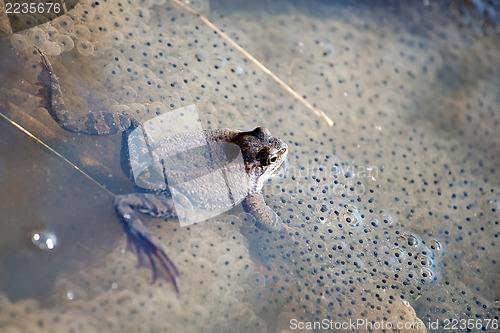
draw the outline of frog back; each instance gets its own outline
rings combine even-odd
[[[170,192],[174,201],[179,202],[202,215],[206,219],[208,214],[212,216],[227,210],[239,203],[248,195],[250,186],[250,178],[246,172],[241,148],[231,140],[241,132],[223,129],[222,130],[189,132],[163,138],[157,142],[146,142],[139,132],[138,137],[129,141],[131,165],[136,165],[134,178],[137,186],[150,190]]]

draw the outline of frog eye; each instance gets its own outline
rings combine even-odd
[[[266,166],[277,161],[277,155],[265,155],[261,157],[260,162],[262,166]]]

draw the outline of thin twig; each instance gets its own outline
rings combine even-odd
[[[98,186],[103,190],[114,197],[116,195],[110,191],[101,184],[94,179],[62,155],[31,133],[23,127],[2,113],[0,111],[0,116],[19,129],[27,135],[32,138],[39,143],[45,148],[60,158],[67,163],[77,171],[79,172]]]
[[[328,124],[328,125],[333,126],[334,122],[321,110],[315,107],[283,81],[264,65],[255,58],[248,52],[245,50],[220,29],[211,22],[205,17],[190,7],[179,0],[171,0],[192,14],[196,16],[210,28],[224,39],[236,49],[242,53],[246,57],[256,65],[263,71],[292,95],[309,109],[324,119]]]

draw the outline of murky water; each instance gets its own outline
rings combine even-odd
[[[80,331],[294,332],[330,331],[440,331],[453,328],[454,320],[474,320],[474,327],[464,327],[463,332],[498,326],[500,292],[498,256],[500,183],[499,38],[481,29],[482,15],[457,15],[453,7],[427,1],[406,5],[309,2],[248,3],[193,1],[188,3],[275,75],[279,81],[192,13],[174,2],[158,0],[132,5],[118,1],[84,2],[62,17],[2,40],[1,76],[6,78],[0,92],[0,111],[87,173],[97,184],[3,118],[1,122],[0,173],[3,220],[0,235],[0,329],[7,332]],[[267,202],[297,233],[293,240],[257,230],[239,208],[203,223],[181,228],[178,223],[148,218],[147,223],[180,268],[180,300],[164,280],[152,284],[149,270],[137,269],[134,256],[124,252],[125,242],[112,208],[112,195],[134,192],[134,187],[120,169],[120,136],[97,137],[69,134],[58,127],[44,109],[37,108],[36,81],[41,68],[33,44],[46,51],[61,81],[66,101],[75,115],[100,109],[131,113],[142,121],[195,103],[203,128],[251,129],[263,125],[291,147],[286,170],[264,187]],[[43,249],[31,240],[34,231],[51,232],[58,242],[54,250]],[[333,127],[312,109],[320,110],[336,123]],[[416,329],[395,326],[415,322]]]

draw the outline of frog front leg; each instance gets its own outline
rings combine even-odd
[[[154,217],[171,218],[176,218],[177,216],[173,200],[169,197],[162,194],[138,193],[123,195],[116,195],[114,202],[114,206],[120,221],[127,237],[127,249],[136,254],[138,258],[139,266],[149,265],[153,273],[153,283],[159,275],[168,279],[173,285],[179,297],[179,290],[177,284],[177,279],[179,272],[175,264],[166,253],[158,239],[151,234],[136,212],[140,212]]]
[[[38,77],[38,85],[42,87],[39,89],[38,94],[42,99],[41,106],[47,109],[52,118],[64,129],[70,132],[94,135],[108,135],[123,132],[128,129],[138,127],[139,123],[133,118],[127,115],[104,111],[91,112],[81,118],[73,119],[70,112],[65,105],[59,81],[55,74],[52,66],[43,52],[35,46],[41,58],[42,70]]]
[[[255,218],[255,225],[260,229],[265,231],[276,232],[284,233],[289,235],[294,233],[294,230],[283,222],[281,218],[266,204],[262,194],[258,193],[251,193],[246,196],[242,203],[244,210]]]

